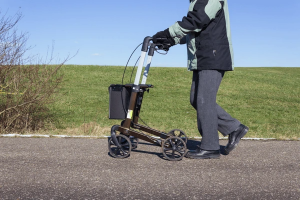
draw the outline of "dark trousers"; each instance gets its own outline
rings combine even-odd
[[[218,131],[225,136],[229,134],[235,130],[239,127],[240,123],[237,119],[232,118],[229,114],[216,103],[216,98],[219,87],[225,72],[216,70],[201,70],[197,71],[193,71],[193,78],[191,87],[190,100],[192,106],[196,109],[197,113],[197,119],[198,129],[202,137],[201,145],[200,148],[206,150],[220,150]]]

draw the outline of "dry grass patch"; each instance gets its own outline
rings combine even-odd
[[[91,122],[89,123],[85,123],[81,125],[78,127],[72,127],[64,129],[56,129],[30,132],[25,132],[22,134],[26,135],[30,134],[31,135],[48,135],[52,136],[57,135],[78,136],[90,136],[101,137],[108,136],[110,135],[111,127],[103,127],[98,124],[95,122]]]

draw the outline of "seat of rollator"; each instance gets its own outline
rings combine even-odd
[[[148,88],[153,88],[154,86],[150,84],[141,84],[139,85],[141,89]],[[125,87],[131,87],[132,88],[134,84],[126,84]]]

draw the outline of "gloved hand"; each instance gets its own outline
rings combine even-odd
[[[171,46],[175,45],[175,41],[171,36],[169,30],[170,29],[165,29],[167,30],[161,31],[152,36],[153,40],[153,43],[168,44],[172,45]]]

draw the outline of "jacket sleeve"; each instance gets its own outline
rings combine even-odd
[[[180,21],[177,21],[175,24],[168,28],[171,36],[175,41],[175,45],[176,44],[180,43],[180,40],[189,33],[192,32],[200,32],[203,28],[209,24],[211,20],[215,18],[218,12],[218,11],[222,9],[222,6],[219,0],[195,0],[190,3],[189,13]]]
[[[182,44],[186,44],[187,43],[187,39],[185,35],[184,37],[181,38],[179,43]]]

